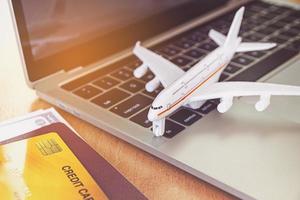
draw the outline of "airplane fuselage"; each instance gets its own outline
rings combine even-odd
[[[187,100],[194,95],[198,95],[201,94],[201,89],[213,83],[218,81],[221,74],[224,69],[228,64],[233,56],[235,51],[235,49],[230,50],[230,52],[225,52],[223,48],[219,47],[194,66],[189,70],[181,77],[168,87],[163,90],[160,93],[153,102],[152,106],[149,111],[148,115],[148,119],[151,121],[158,120],[164,118],[173,112],[181,106],[186,104]],[[204,102],[199,102],[197,106],[201,106]]]

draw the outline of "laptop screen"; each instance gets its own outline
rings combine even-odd
[[[149,0],[114,0],[110,1],[102,0],[49,0],[45,1],[35,0],[12,0],[24,54],[27,69],[30,81],[34,81],[62,69],[68,70],[79,66],[83,66],[97,61],[107,56],[132,46],[139,40],[144,40],[210,11],[224,4],[228,0],[216,0],[212,1],[196,0],[163,0],[159,1]]]

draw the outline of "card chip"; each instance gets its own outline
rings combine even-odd
[[[62,149],[57,142],[53,139],[49,139],[47,140],[43,140],[39,142],[36,143],[36,145],[39,150],[42,154],[42,155],[46,156],[61,152],[62,150]]]

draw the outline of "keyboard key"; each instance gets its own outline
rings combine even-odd
[[[265,24],[269,22],[270,21],[272,21],[270,19],[263,17],[259,15],[257,15],[252,18],[256,18],[256,20],[259,20],[260,24]]]
[[[219,81],[223,81],[229,77],[230,76],[224,73],[222,73],[219,79]]]
[[[206,40],[207,38],[207,36],[210,30],[213,29],[213,25],[212,27],[209,23],[209,25],[207,25],[203,27],[200,28],[199,31],[201,34],[206,36]]]
[[[243,66],[249,65],[252,61],[253,63],[253,60],[252,59],[241,56],[239,56],[237,57],[233,59],[232,58],[232,62],[239,64]]]
[[[148,106],[152,103],[152,99],[140,94],[137,94],[129,99],[115,106],[111,109],[109,110],[116,114],[120,116],[125,118],[129,117],[134,114],[138,112],[142,109]]]
[[[278,20],[281,22],[286,23],[291,23],[298,19],[297,17],[290,16],[286,16]]]
[[[280,15],[284,13],[289,12],[292,10],[286,7],[282,7],[273,5],[271,7],[272,12],[277,14]]]
[[[241,69],[241,68],[232,64],[230,64],[225,68],[225,72],[233,74],[234,73]]]
[[[287,30],[294,33],[295,35],[296,33],[295,37],[298,36],[300,36],[300,33],[298,29],[291,27]],[[300,25],[299,23],[298,26]]]
[[[274,22],[268,25],[268,27],[274,29],[279,30],[285,27],[286,24],[281,23],[276,21],[277,22]]]
[[[220,31],[218,31],[224,35],[227,35],[229,30],[228,28],[224,29],[220,29]]]
[[[147,82],[151,81],[154,77],[154,74],[150,71],[148,71],[141,79],[146,82]]]
[[[244,37],[245,41],[252,42],[256,42],[261,40],[266,36],[255,34],[251,34],[249,35],[248,35]]]
[[[212,27],[213,26],[215,30],[220,31],[218,30],[229,29],[230,25],[230,23],[229,23],[225,20],[219,19],[221,20],[218,20],[212,23]]]
[[[203,114],[207,114],[216,109],[217,107],[217,105],[211,101],[206,101],[200,108],[195,111],[202,113]]]
[[[133,70],[135,69],[142,64],[142,62],[138,60],[134,61],[130,63],[125,65],[127,67]]]
[[[266,10],[272,7],[272,4],[261,1],[257,1],[254,3],[257,7],[258,6],[264,9],[265,10]]]
[[[192,60],[181,56],[179,56],[175,58],[170,61],[172,62],[176,65],[180,66],[178,67],[183,67],[187,65],[192,62]]]
[[[257,27],[258,23],[256,21],[248,20],[244,20],[243,19],[242,24],[241,26],[243,26],[241,27],[246,26],[253,29]]]
[[[277,45],[283,44],[287,42],[287,40],[277,36],[274,36],[270,38],[266,41],[270,42],[274,42],[278,44]]]
[[[287,48],[297,51],[300,51],[300,39],[298,39],[294,41],[290,44],[289,44]]]
[[[191,125],[200,119],[202,116],[192,111],[185,108],[183,108],[181,109],[173,114],[172,114],[170,118],[179,123],[186,126],[190,126]]]
[[[217,45],[212,42],[207,42],[205,43],[200,45],[199,47],[201,50],[205,50],[210,52],[214,50],[216,47],[217,49]]]
[[[240,29],[240,34],[244,36],[246,34],[252,30],[253,28],[249,26],[242,26]]]
[[[148,115],[149,108],[146,109],[138,114],[134,116],[131,118],[129,119],[132,121],[146,128],[148,128],[152,126],[152,122],[148,120],[147,114]]]
[[[194,49],[192,50],[191,50],[185,53],[185,55],[186,55],[193,58],[198,59],[204,56],[206,54],[204,53],[199,51],[199,50]]]
[[[254,4],[253,4],[246,8],[250,11],[255,12],[255,13],[260,12],[266,8],[262,6],[261,6],[256,3]]]
[[[246,52],[245,54],[252,57],[257,58],[259,58],[265,55],[266,53],[262,51],[249,51],[251,52]]]
[[[112,74],[110,74],[114,77],[124,81],[127,80],[133,76],[132,72],[129,70],[122,68],[124,69],[121,69],[116,72]]]
[[[108,108],[125,99],[131,95],[119,89],[115,88],[111,90],[96,98],[92,100],[92,102],[102,107],[103,108]]]
[[[262,17],[263,17],[269,20],[271,20],[277,17],[278,15],[278,14],[270,12],[266,12],[261,15],[259,16]]]
[[[135,93],[143,89],[144,88],[144,84],[134,79],[132,79],[128,81],[120,86],[122,88],[132,93]]]
[[[295,30],[299,31],[300,33],[300,23],[298,24],[296,24],[291,27],[292,28]]]
[[[144,89],[143,93],[154,98],[163,90],[163,87],[161,86],[159,87],[152,92],[151,93],[145,90]]]
[[[293,17],[299,19],[300,18],[300,14],[299,10],[291,10],[291,11],[288,16]]]
[[[162,53],[162,55],[166,55],[168,57],[172,57],[180,53],[182,51],[180,50],[170,46],[166,46],[168,47],[165,47],[158,51]]]
[[[289,25],[289,22],[287,22],[284,20],[279,19],[279,21],[278,19],[276,23],[278,23],[282,25],[281,27],[285,27],[285,26]]]
[[[174,45],[179,48],[186,49],[188,49],[192,47],[192,45],[193,47],[195,43],[192,41],[186,40],[182,40],[180,41],[175,43]]]
[[[171,138],[178,134],[180,132],[184,130],[185,128],[182,126],[169,120],[166,120],[165,125],[165,132],[163,136],[167,138]]]
[[[257,32],[257,33],[265,35],[269,35],[273,34],[276,30],[271,28],[265,27],[263,27],[255,31]]]
[[[207,39],[207,35],[202,35],[201,33],[197,32],[194,33],[186,37],[187,39],[197,42],[202,42]]]
[[[111,88],[120,83],[120,82],[110,77],[103,77],[105,78],[101,78],[101,79],[94,82],[92,83],[95,85],[101,87],[101,88],[106,90]]]
[[[285,30],[281,32],[280,31],[280,36],[281,36],[285,37],[289,39],[297,36],[299,33],[297,30],[290,29],[286,29],[288,30]]]
[[[293,57],[299,53],[296,51],[291,50],[287,49],[280,49],[264,59],[255,64],[249,68],[245,70],[236,76],[230,79],[230,81],[255,81],[262,77],[279,66],[285,63],[285,62]]]
[[[110,73],[119,68],[121,67],[119,66],[123,66],[129,62],[132,58],[132,57],[128,58],[127,60],[127,58],[110,65],[97,70],[92,72],[88,74],[78,78],[63,85],[62,88],[66,90],[71,91],[80,87],[101,77]]]
[[[256,17],[251,17],[246,20],[244,20],[243,19],[242,24],[247,24],[253,26],[255,25],[257,27],[261,25],[262,23],[258,21]]]
[[[75,92],[74,90],[74,94],[75,94],[85,99],[89,99],[101,93],[102,91],[92,86],[88,85],[86,86],[85,86],[76,90]]]
[[[234,16],[234,13],[230,13],[232,14],[228,14],[222,17],[227,23],[231,24],[233,20]],[[248,10],[247,8],[246,10]]]
[[[245,18],[248,18],[254,16],[256,13],[249,10],[248,9],[246,6],[245,13],[244,14]]]

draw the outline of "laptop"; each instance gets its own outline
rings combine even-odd
[[[300,14],[298,5],[285,2],[240,0],[179,0],[175,1],[123,0],[118,2],[85,0],[50,0],[46,1],[32,0],[9,0],[19,43],[19,48],[28,85],[38,93],[39,97],[131,144],[185,171],[242,199],[300,199],[300,98],[274,97],[267,111],[260,113],[255,111],[250,98],[241,98],[235,101],[232,109],[227,114],[221,114],[216,111],[217,101],[207,101],[200,109],[194,110],[183,107],[169,117],[166,122],[166,130],[163,137],[154,137],[151,130],[151,124],[147,119],[147,113],[151,103],[162,87],[149,94],[145,89],[145,84],[154,78],[150,71],[141,79],[134,78],[132,71],[142,63],[131,53],[136,41],[142,41],[142,45],[160,54],[186,71],[210,52],[217,47],[208,37],[208,31],[212,28],[226,35],[236,10],[244,5],[246,9],[240,35],[247,41],[266,41],[279,43],[276,48],[261,52],[237,53],[223,74],[220,81],[234,80],[239,81],[258,81],[296,85],[300,85]]]

